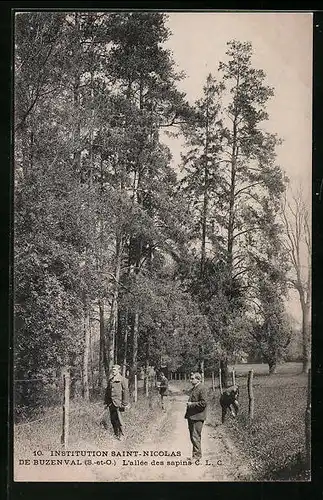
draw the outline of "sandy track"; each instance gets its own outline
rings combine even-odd
[[[141,454],[136,458],[148,461],[148,466],[135,465],[115,467],[107,469],[94,469],[95,481],[212,481],[240,481],[249,480],[251,468],[247,460],[235,446],[226,434],[224,426],[207,420],[204,426],[202,434],[202,448],[203,456],[199,463],[192,460],[188,460],[191,455],[191,445],[188,432],[187,421],[183,418],[186,406],[187,396],[172,388],[172,396],[168,399],[166,412],[161,414],[161,418],[153,425],[144,443],[135,449]],[[143,451],[180,451],[181,457],[143,457]],[[127,450],[127,440],[119,444],[120,451]],[[183,465],[167,465],[167,462],[177,462],[187,462]]]

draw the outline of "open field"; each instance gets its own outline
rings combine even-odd
[[[236,419],[228,418],[226,424],[230,433],[234,438],[255,460],[258,479],[269,480],[306,480],[308,475],[305,470],[305,413],[307,397],[307,375],[282,375],[277,374],[270,377],[259,376],[255,378],[254,387],[255,408],[253,421],[250,425],[248,418],[248,397],[246,383],[240,387],[240,412]]]
[[[247,375],[249,370],[253,370],[255,375],[269,375],[268,370],[268,365],[263,363],[246,363],[242,364],[235,365],[236,375],[241,376]],[[277,371],[276,375],[300,374],[302,370],[302,363],[296,362],[290,362],[277,365]],[[232,371],[233,365],[229,365],[229,369]]]

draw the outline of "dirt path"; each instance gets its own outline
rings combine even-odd
[[[191,459],[191,445],[188,431],[187,422],[183,417],[188,396],[171,387],[172,396],[168,398],[166,411],[161,416],[160,420],[149,429],[149,435],[141,446],[136,446],[138,457],[117,458],[117,466],[106,468],[97,468],[93,469],[96,481],[206,481],[240,481],[249,480],[251,467],[246,458],[236,448],[225,432],[225,427],[221,425],[214,425],[206,420],[202,434],[202,446],[203,458],[197,463]],[[120,452],[129,450],[126,439],[117,447]],[[179,452],[181,456],[162,456],[165,452],[171,453],[172,451]],[[145,456],[144,451],[159,453],[161,456]],[[147,465],[137,465],[138,461],[146,461]],[[122,465],[124,459],[128,465]]]

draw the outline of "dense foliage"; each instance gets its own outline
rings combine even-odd
[[[280,359],[288,342],[288,326],[283,308],[285,268],[281,263],[283,254],[276,217],[284,187],[283,173],[275,162],[276,136],[262,131],[262,122],[267,119],[266,104],[274,90],[264,84],[265,73],[252,67],[252,47],[249,43],[229,42],[225,62],[220,64],[218,77],[209,75],[200,99],[191,106],[176,84],[184,76],[176,71],[172,54],[162,46],[170,35],[166,15],[159,13],[33,12],[16,14],[15,63],[15,370],[17,378],[48,377],[67,366],[71,367],[74,381],[81,380],[84,397],[89,397],[89,364],[92,371],[92,383],[101,387],[111,365],[116,361],[129,371],[131,389],[135,372],[143,366],[167,367],[172,370],[214,369],[220,360],[225,371],[229,358],[239,358],[240,353],[259,345],[265,361],[272,365]],[[171,162],[171,152],[161,139],[164,130],[174,130],[185,139],[181,176]]]

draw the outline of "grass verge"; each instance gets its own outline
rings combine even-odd
[[[255,406],[253,422],[249,422],[248,409],[247,379],[244,375],[236,380],[240,387],[240,411],[236,419],[227,416],[225,424],[232,439],[252,459],[255,481],[310,481],[310,473],[306,465],[305,452],[305,414],[307,395],[307,376],[302,374],[292,375],[286,373],[269,376],[257,375],[254,379],[254,394]],[[212,418],[219,419],[219,392],[212,393],[210,389],[211,404],[209,413]]]
[[[69,449],[88,450],[105,450],[118,446],[113,434],[112,426],[109,421],[106,430],[100,423],[104,410],[103,402],[88,404],[76,400],[71,403],[69,429]],[[26,425],[16,425],[14,431],[14,443],[15,455],[17,459],[24,456],[29,457],[33,451],[38,449],[44,452],[61,449],[62,418],[59,408],[54,416]],[[144,441],[151,426],[156,424],[163,415],[160,405],[159,396],[157,389],[153,388],[148,398],[144,394],[142,388],[138,392],[138,403],[132,403],[130,408],[123,413],[124,427],[129,449]]]

